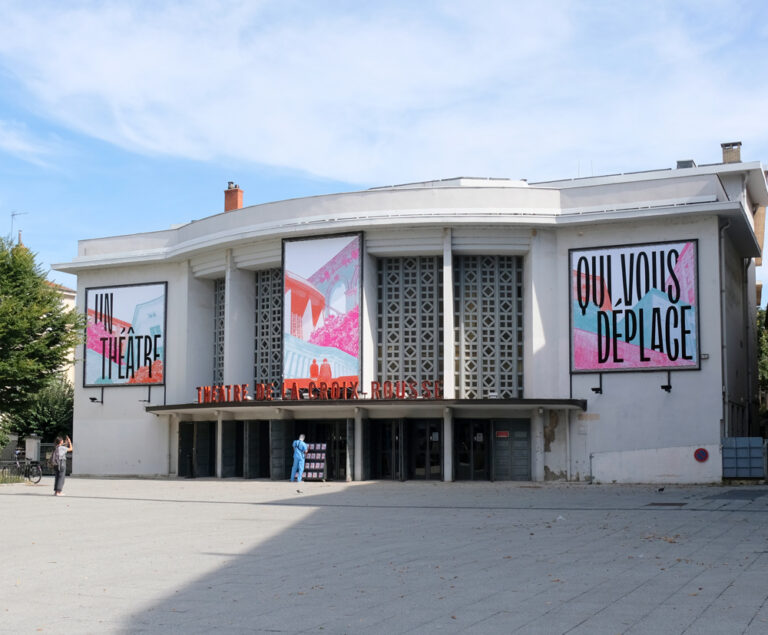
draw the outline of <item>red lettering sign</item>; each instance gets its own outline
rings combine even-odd
[[[360,400],[359,382],[335,381],[330,383],[309,381],[306,386],[299,387],[298,382],[292,382],[287,390],[284,384],[255,383],[253,399],[257,401],[273,401],[273,390],[280,390],[282,399],[287,400]],[[425,380],[419,383],[412,381],[394,381],[388,380],[383,382],[371,381],[370,399],[377,400],[442,399],[442,382],[438,380]],[[231,385],[219,385],[197,386],[197,404],[214,403],[241,402],[251,400],[249,393],[249,384],[233,384]]]

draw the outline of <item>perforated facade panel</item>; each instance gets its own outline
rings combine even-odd
[[[225,279],[216,279],[214,287],[214,342],[213,365],[213,384],[223,384],[224,362],[224,344],[225,322]]]
[[[254,377],[256,383],[275,383],[279,385],[282,379],[282,315],[283,311],[282,270],[278,268],[255,271],[255,344]]]
[[[442,259],[438,257],[406,257],[402,258],[381,258],[378,262],[378,312],[377,321],[378,381],[434,381],[442,376],[443,317],[442,294]]]
[[[455,333],[457,368],[456,376],[457,396],[464,399],[487,398],[518,398],[523,396],[523,343],[522,312],[523,308],[522,259],[514,256],[459,256],[454,259],[454,291]]]

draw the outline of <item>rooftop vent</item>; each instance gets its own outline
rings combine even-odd
[[[722,163],[736,163],[741,162],[740,153],[742,142],[738,141],[736,142],[721,143],[722,153]]]
[[[692,159],[685,160],[678,160],[676,165],[677,169],[693,168],[697,167],[695,161]]]

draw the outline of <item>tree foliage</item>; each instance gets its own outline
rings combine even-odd
[[[768,324],[766,324],[766,309],[758,309],[757,318],[758,359],[758,376],[759,388],[762,395],[768,393]]]
[[[9,432],[16,434],[21,438],[36,434],[45,442],[51,442],[58,436],[72,435],[74,399],[74,387],[62,376],[58,376],[34,396],[29,404],[21,411],[10,415],[7,419],[7,427]]]
[[[73,309],[67,309],[59,292],[46,281],[45,275],[35,261],[34,255],[23,245],[14,245],[10,239],[0,239],[0,411],[9,415],[21,412],[32,403],[36,395],[46,387],[57,372],[69,362],[69,355],[79,340],[84,326],[84,319]]]

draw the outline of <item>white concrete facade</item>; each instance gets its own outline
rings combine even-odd
[[[756,399],[754,259],[761,254],[762,237],[755,234],[755,217],[764,214],[768,191],[760,163],[734,163],[536,184],[505,180],[457,179],[276,202],[217,214],[167,231],[80,241],[77,258],[55,268],[78,275],[77,304],[82,308],[86,288],[167,281],[166,386],[107,386],[102,390],[83,386],[80,355],[78,361],[75,402],[75,472],[80,474],[169,475],[177,474],[178,428],[183,406],[196,402],[195,386],[212,384],[213,280],[226,279],[226,321],[224,349],[224,383],[253,382],[253,271],[281,266],[282,239],[363,232],[362,324],[362,386],[376,379],[376,259],[384,256],[435,255],[443,257],[443,302],[452,306],[452,257],[458,255],[515,255],[523,258],[523,401],[510,409],[510,416],[531,419],[531,479],[597,480],[603,482],[715,482],[721,480],[720,438],[749,434]],[[680,240],[698,241],[699,369],[669,372],[669,391],[667,371],[571,373],[569,250]],[[444,381],[446,402],[454,397],[453,312],[446,310],[444,320]],[[361,477],[363,424],[367,405],[363,399],[339,415],[354,423],[354,479]],[[444,479],[452,479],[452,430],[456,413],[450,404],[436,404],[444,423]],[[214,408],[205,416],[219,423],[228,417],[253,418],[254,414],[230,414]],[[178,411],[147,413],[147,406],[175,405]],[[709,450],[709,461],[699,462],[692,456],[697,447]],[[585,409],[552,401],[585,400]],[[286,412],[270,412],[268,419],[284,419]],[[498,416],[498,409],[489,408],[487,416]]]

